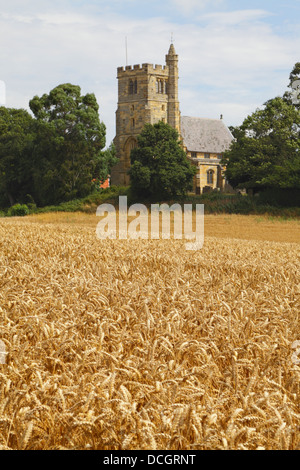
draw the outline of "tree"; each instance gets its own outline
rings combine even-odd
[[[105,145],[106,127],[100,120],[98,112],[99,108],[94,94],[88,94],[81,96],[81,87],[70,84],[62,84],[40,97],[36,96],[30,101],[29,106],[37,121],[37,132],[38,138],[36,142],[34,156],[35,165],[34,176],[35,185],[37,189],[36,196],[41,204],[57,203],[62,201],[84,196],[90,193],[93,187],[93,180],[106,178],[108,174],[110,165],[113,160],[111,152],[102,152]]]
[[[0,203],[3,208],[9,204],[12,205],[25,197],[32,189],[32,177],[31,154],[35,137],[34,120],[26,110],[0,107]]]
[[[161,121],[155,125],[146,124],[142,132],[138,137],[138,146],[131,151],[131,167],[129,171],[130,176],[131,186],[133,193],[140,197],[147,198],[151,197],[159,200],[175,198],[184,195],[188,190],[192,188],[193,177],[195,173],[195,169],[188,160],[179,140],[179,133],[169,125]]]
[[[222,162],[226,167],[225,174],[230,184],[235,188],[244,188],[256,191],[268,188],[300,188],[300,114],[297,108],[286,99],[278,97],[266,102],[263,109],[259,109],[245,119],[242,125],[232,130],[235,138],[229,150],[225,152]]]
[[[108,175],[109,175],[112,167],[117,164],[118,160],[116,156],[116,150],[115,146],[113,142],[111,142],[110,146],[102,152],[103,157],[104,157],[101,161],[101,163],[97,169],[98,180],[102,182],[106,180]]]

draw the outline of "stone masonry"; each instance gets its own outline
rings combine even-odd
[[[117,70],[118,88],[118,107],[116,113],[116,135],[114,141],[119,162],[113,169],[111,176],[111,184],[116,185],[129,185],[129,176],[127,172],[130,167],[130,155],[131,151],[137,144],[137,137],[141,132],[146,123],[154,124],[160,121],[168,123],[180,132],[180,114],[178,96],[178,56],[176,55],[174,47],[172,43],[166,58],[166,65],[155,65],[146,63],[139,65],[120,67]]]

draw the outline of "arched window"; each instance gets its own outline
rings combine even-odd
[[[164,93],[167,94],[168,94],[168,83],[166,80],[164,83],[165,88]]]
[[[134,94],[137,94],[137,80],[135,80],[134,83]]]
[[[157,78],[156,83],[156,93],[159,93],[159,81]]]
[[[131,152],[136,146],[137,148],[137,141],[132,137],[130,137],[126,142],[124,146],[125,158],[125,163],[127,168],[131,167],[130,166],[130,158]]]
[[[208,170],[207,173],[207,184],[213,184],[213,180],[214,172],[213,170]]]

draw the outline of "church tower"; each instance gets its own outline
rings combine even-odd
[[[146,63],[139,65],[120,67],[117,70],[118,88],[118,105],[116,113],[116,135],[114,140],[117,156],[120,160],[112,170],[111,179],[111,185],[129,185],[129,176],[127,172],[130,167],[130,155],[131,151],[137,144],[137,137],[141,132],[146,123],[154,124],[160,121],[168,123],[180,132],[180,116],[178,96],[178,55],[176,55],[174,46],[172,43],[166,56],[166,65],[154,65]]]

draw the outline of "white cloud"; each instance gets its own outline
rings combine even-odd
[[[224,0],[169,0],[169,3],[182,13],[186,15],[193,13],[197,11],[200,11],[204,9],[208,6],[213,7],[219,7],[223,2],[224,4]]]
[[[3,46],[0,51],[0,58],[2,65],[0,79],[6,82],[6,106],[28,108],[28,102],[35,94],[42,95],[61,83],[70,82],[81,86],[82,93],[95,92],[100,108],[100,116],[107,126],[107,143],[111,143],[115,130],[115,113],[117,105],[117,91],[116,68],[125,64],[125,35],[128,41],[128,60],[130,65],[147,62],[163,64],[169,46],[170,36],[174,33],[176,51],[179,55],[179,95],[182,114],[194,116],[218,117],[223,114],[228,125],[241,123],[243,118],[266,100],[284,92],[288,81],[288,76],[295,62],[299,61],[300,40],[298,36],[282,36],[280,29],[274,30],[266,20],[268,12],[258,9],[207,13],[202,15],[198,23],[194,15],[180,23],[161,17],[143,17],[142,19],[115,13],[106,9],[99,15],[92,9],[63,10],[55,1],[50,4],[46,1],[29,2],[30,8],[24,8],[24,2],[11,1],[0,15],[0,40]],[[186,6],[198,11],[206,2],[189,0]],[[8,7],[11,3],[20,5],[19,9]],[[181,4],[176,0],[171,0],[179,9]]]
[[[209,13],[202,15],[201,20],[207,20],[216,24],[229,26],[230,25],[240,25],[245,22],[250,22],[260,20],[264,18],[268,17],[272,14],[266,10],[256,9],[248,9],[244,10],[239,10],[227,12],[219,12]]]

